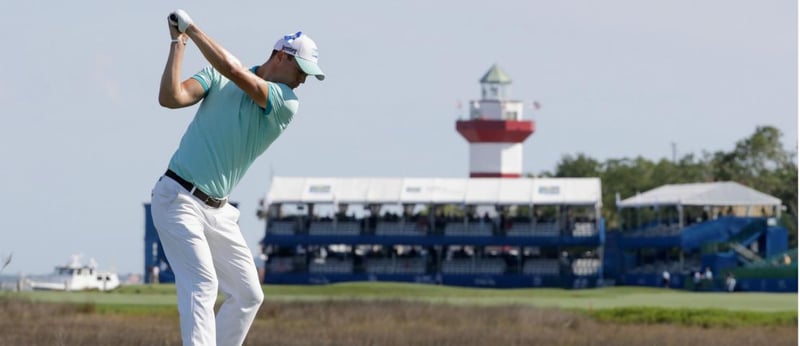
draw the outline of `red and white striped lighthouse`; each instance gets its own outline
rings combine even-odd
[[[523,120],[523,102],[510,99],[510,88],[511,80],[509,76],[495,64],[489,70],[480,80],[482,95],[480,100],[470,102],[469,120],[457,120],[456,129],[470,144],[470,177],[474,178],[489,177],[516,178],[521,176],[523,163],[523,148],[522,144],[526,138],[534,132],[536,126],[532,120]]]

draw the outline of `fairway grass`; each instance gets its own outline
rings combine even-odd
[[[798,304],[796,293],[738,293],[694,292],[642,287],[610,287],[594,289],[574,290],[537,288],[533,289],[487,289],[454,287],[419,284],[375,282],[360,282],[313,286],[264,285],[265,300],[278,302],[344,300],[394,300],[481,306],[518,305],[584,310],[609,309],[640,307],[675,309],[706,309],[761,312],[792,311],[796,313]],[[175,289],[173,285],[139,285],[122,287],[112,292],[0,292],[0,296],[15,296],[35,301],[50,302],[90,303],[100,307],[118,305],[132,308],[149,306],[167,308],[176,306]]]
[[[394,299],[470,305],[528,305],[540,307],[554,307],[570,309],[601,309],[631,307],[687,308],[700,309],[708,308],[743,311],[797,311],[797,294],[755,293],[733,293],[693,292],[641,287],[614,287],[580,290],[550,289],[539,288],[533,289],[483,289],[396,283],[346,283],[327,286],[265,286],[266,299],[291,300],[337,299]]]

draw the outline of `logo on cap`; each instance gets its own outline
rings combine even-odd
[[[289,46],[284,45],[282,50],[289,53],[293,54],[293,55],[297,53],[297,49],[294,48]]]

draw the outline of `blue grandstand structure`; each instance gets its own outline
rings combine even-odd
[[[734,183],[668,185],[617,202],[621,228],[607,231],[601,213],[601,186],[598,178],[470,178],[466,179],[412,178],[315,178],[275,177],[258,213],[267,222],[258,263],[267,284],[322,284],[352,281],[387,281],[502,288],[533,287],[589,288],[604,285],[668,286],[672,288],[694,290],[726,290],[726,276],[736,277],[736,291],[797,292],[797,249],[788,249],[787,230],[774,223],[781,211],[778,199]],[[151,220],[149,206],[145,204],[145,273],[149,274],[154,266],[159,266],[159,283],[174,280]],[[669,273],[670,280],[664,281],[664,272]]]
[[[313,284],[352,281],[391,281],[486,287],[595,287],[601,282],[604,223],[600,215],[600,180],[595,178],[506,179],[496,178],[446,179],[404,178],[391,179],[303,178],[274,177],[262,215],[267,221],[266,235],[262,243],[266,261],[265,283],[282,284]]]
[[[623,226],[607,234],[606,255],[603,262],[607,277],[622,285],[665,286],[695,290],[725,290],[727,276],[735,277],[738,290],[781,291],[797,291],[796,248],[793,252],[788,249],[788,231],[783,227],[777,226],[775,221],[781,212],[781,201],[775,198],[734,182],[666,185],[616,203]],[[665,274],[671,280],[665,281]]]

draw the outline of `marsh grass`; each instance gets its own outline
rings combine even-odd
[[[524,305],[476,306],[393,300],[338,300],[312,301],[266,301],[261,308],[246,341],[245,345],[727,345],[797,345],[797,327],[780,321],[765,324],[726,326],[721,324],[695,325],[655,322],[646,324],[600,317],[584,312]],[[104,309],[89,303],[67,304],[34,302],[20,298],[0,297],[0,311],[4,317],[0,322],[0,345],[181,345],[177,314],[158,306],[150,313],[142,306],[129,310]],[[624,315],[625,311],[618,311],[610,315]]]

